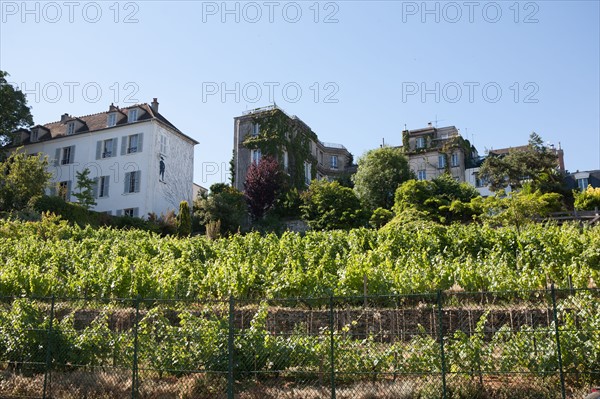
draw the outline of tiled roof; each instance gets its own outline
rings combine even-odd
[[[163,116],[159,113],[154,111],[148,103],[130,105],[125,108],[120,108],[111,106],[111,110],[99,113],[76,117],[69,116],[62,121],[58,121],[36,126],[33,128],[44,128],[50,130],[50,135],[46,134],[40,136],[38,141],[44,141],[60,137],[66,136],[69,122],[79,122],[78,126],[73,134],[77,134],[102,130],[109,128],[107,125],[107,118],[109,113],[116,112],[117,118],[115,127],[128,125],[128,114],[131,109],[138,108],[144,110],[139,115],[137,121],[132,123],[147,121],[155,119],[197,144],[199,143],[182,132]],[[26,144],[30,143],[29,139],[25,139],[22,144]]]

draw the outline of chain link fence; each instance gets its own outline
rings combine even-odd
[[[132,299],[93,300],[72,298],[0,298],[0,398],[262,398],[349,398],[583,398],[591,386],[600,385],[600,289],[558,290],[552,289],[530,292],[446,292],[397,296],[306,298],[255,300],[236,299],[204,301]]]

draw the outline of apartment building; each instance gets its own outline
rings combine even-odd
[[[341,144],[322,142],[307,124],[295,115],[290,115],[275,105],[245,111],[241,116],[234,117],[234,140],[233,161],[234,187],[243,191],[245,179],[248,169],[252,163],[258,163],[261,157],[269,155],[275,157],[290,179],[290,184],[300,189],[306,187],[314,179],[325,179],[332,180],[347,176],[355,171],[352,154]]]
[[[430,180],[448,172],[458,181],[465,182],[465,171],[470,161],[477,157],[477,150],[465,139],[459,133],[458,129],[454,126],[450,126],[438,128],[429,123],[427,127],[413,130],[404,130],[402,134],[403,142],[402,150],[408,158],[410,168],[419,180]]]

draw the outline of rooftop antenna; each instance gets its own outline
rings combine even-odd
[[[382,141],[381,148],[385,147],[385,138],[382,138]]]
[[[436,113],[434,122],[435,124],[436,129],[438,126],[438,122],[445,121],[443,120],[438,120],[437,115]]]

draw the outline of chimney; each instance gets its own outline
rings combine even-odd
[[[67,121],[67,120],[71,118],[71,116],[67,113],[66,113],[62,115],[61,116],[60,122],[63,123]]]
[[[109,107],[109,112],[113,112],[119,109],[117,108],[119,107],[114,106],[114,103],[110,103],[112,104]]]
[[[158,113],[158,110],[159,104],[157,100],[157,98],[153,98],[153,102],[151,103],[151,107],[154,112],[157,113]]]
[[[432,127],[432,122],[428,122],[428,127]]]

